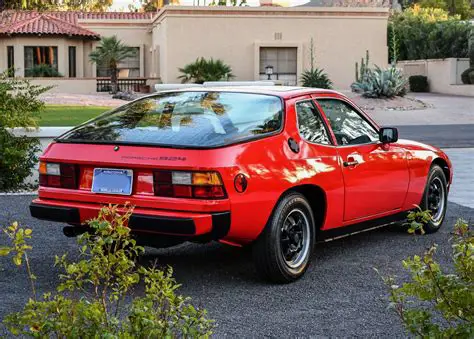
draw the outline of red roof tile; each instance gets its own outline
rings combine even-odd
[[[131,20],[150,19],[157,13],[151,12],[77,12],[78,18],[81,19],[100,19],[111,20],[109,19],[118,20]]]
[[[49,13],[27,12],[15,12],[9,11],[1,14],[0,19],[0,34],[5,35],[30,34],[61,35],[76,36],[88,38],[99,39],[101,35],[77,25],[77,16],[70,12],[53,12]]]
[[[155,13],[116,12],[75,12],[71,11],[57,12],[16,11],[5,11],[0,13],[0,35],[31,34],[63,35],[84,37],[96,39],[100,38],[100,35],[82,27],[78,23],[79,20],[95,19],[100,20],[142,20],[151,19]]]

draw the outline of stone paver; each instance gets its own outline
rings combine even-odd
[[[474,148],[467,148],[459,149],[451,148],[444,150],[451,160],[453,165],[454,175],[452,187],[450,188],[449,200],[456,203],[467,207],[474,208]]]

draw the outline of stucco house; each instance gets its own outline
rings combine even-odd
[[[291,85],[297,84],[303,70],[310,67],[309,54],[310,40],[314,40],[317,66],[325,69],[337,88],[347,88],[354,79],[354,65],[369,49],[372,62],[382,66],[387,65],[387,48],[386,31],[388,16],[388,8],[374,7],[303,7],[293,8],[271,7],[200,7],[166,6],[156,13],[139,13],[113,12],[101,13],[6,11],[0,13],[0,71],[15,67],[15,76],[31,77],[33,66],[41,64],[49,64],[61,74],[61,78],[43,78],[34,80],[46,84],[55,83],[61,92],[85,93],[106,89],[108,70],[90,62],[88,56],[98,43],[101,36],[117,35],[123,42],[137,49],[136,57],[127,60],[119,65],[121,82],[132,84],[159,82],[178,83],[179,68],[201,56],[221,59],[232,67],[237,80],[253,80],[266,79],[265,66],[273,66],[272,79],[277,79]]]

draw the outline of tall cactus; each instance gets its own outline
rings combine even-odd
[[[360,71],[359,69],[358,62],[355,63],[355,77],[356,82],[363,80],[366,74],[369,69],[369,58],[370,58],[368,49],[367,51],[366,49],[366,55],[365,60],[362,56],[360,66]]]

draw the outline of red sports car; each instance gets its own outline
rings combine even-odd
[[[404,219],[407,212],[417,205],[432,211],[432,221],[424,227],[427,233],[436,232],[442,224],[447,206],[447,197],[453,173],[449,158],[439,149],[413,141],[399,140],[397,129],[380,127],[342,94],[327,90],[277,86],[273,87],[196,88],[163,92],[139,99],[104,114],[75,128],[58,138],[46,150],[40,160],[40,181],[39,196],[30,207],[32,217],[71,224],[63,232],[71,237],[87,229],[83,224],[96,215],[103,204],[123,204],[127,202],[136,207],[128,225],[143,244],[158,247],[172,246],[187,241],[205,242],[214,240],[237,246],[252,244],[257,271],[273,282],[290,282],[300,277],[308,267],[315,243],[324,240]]]

